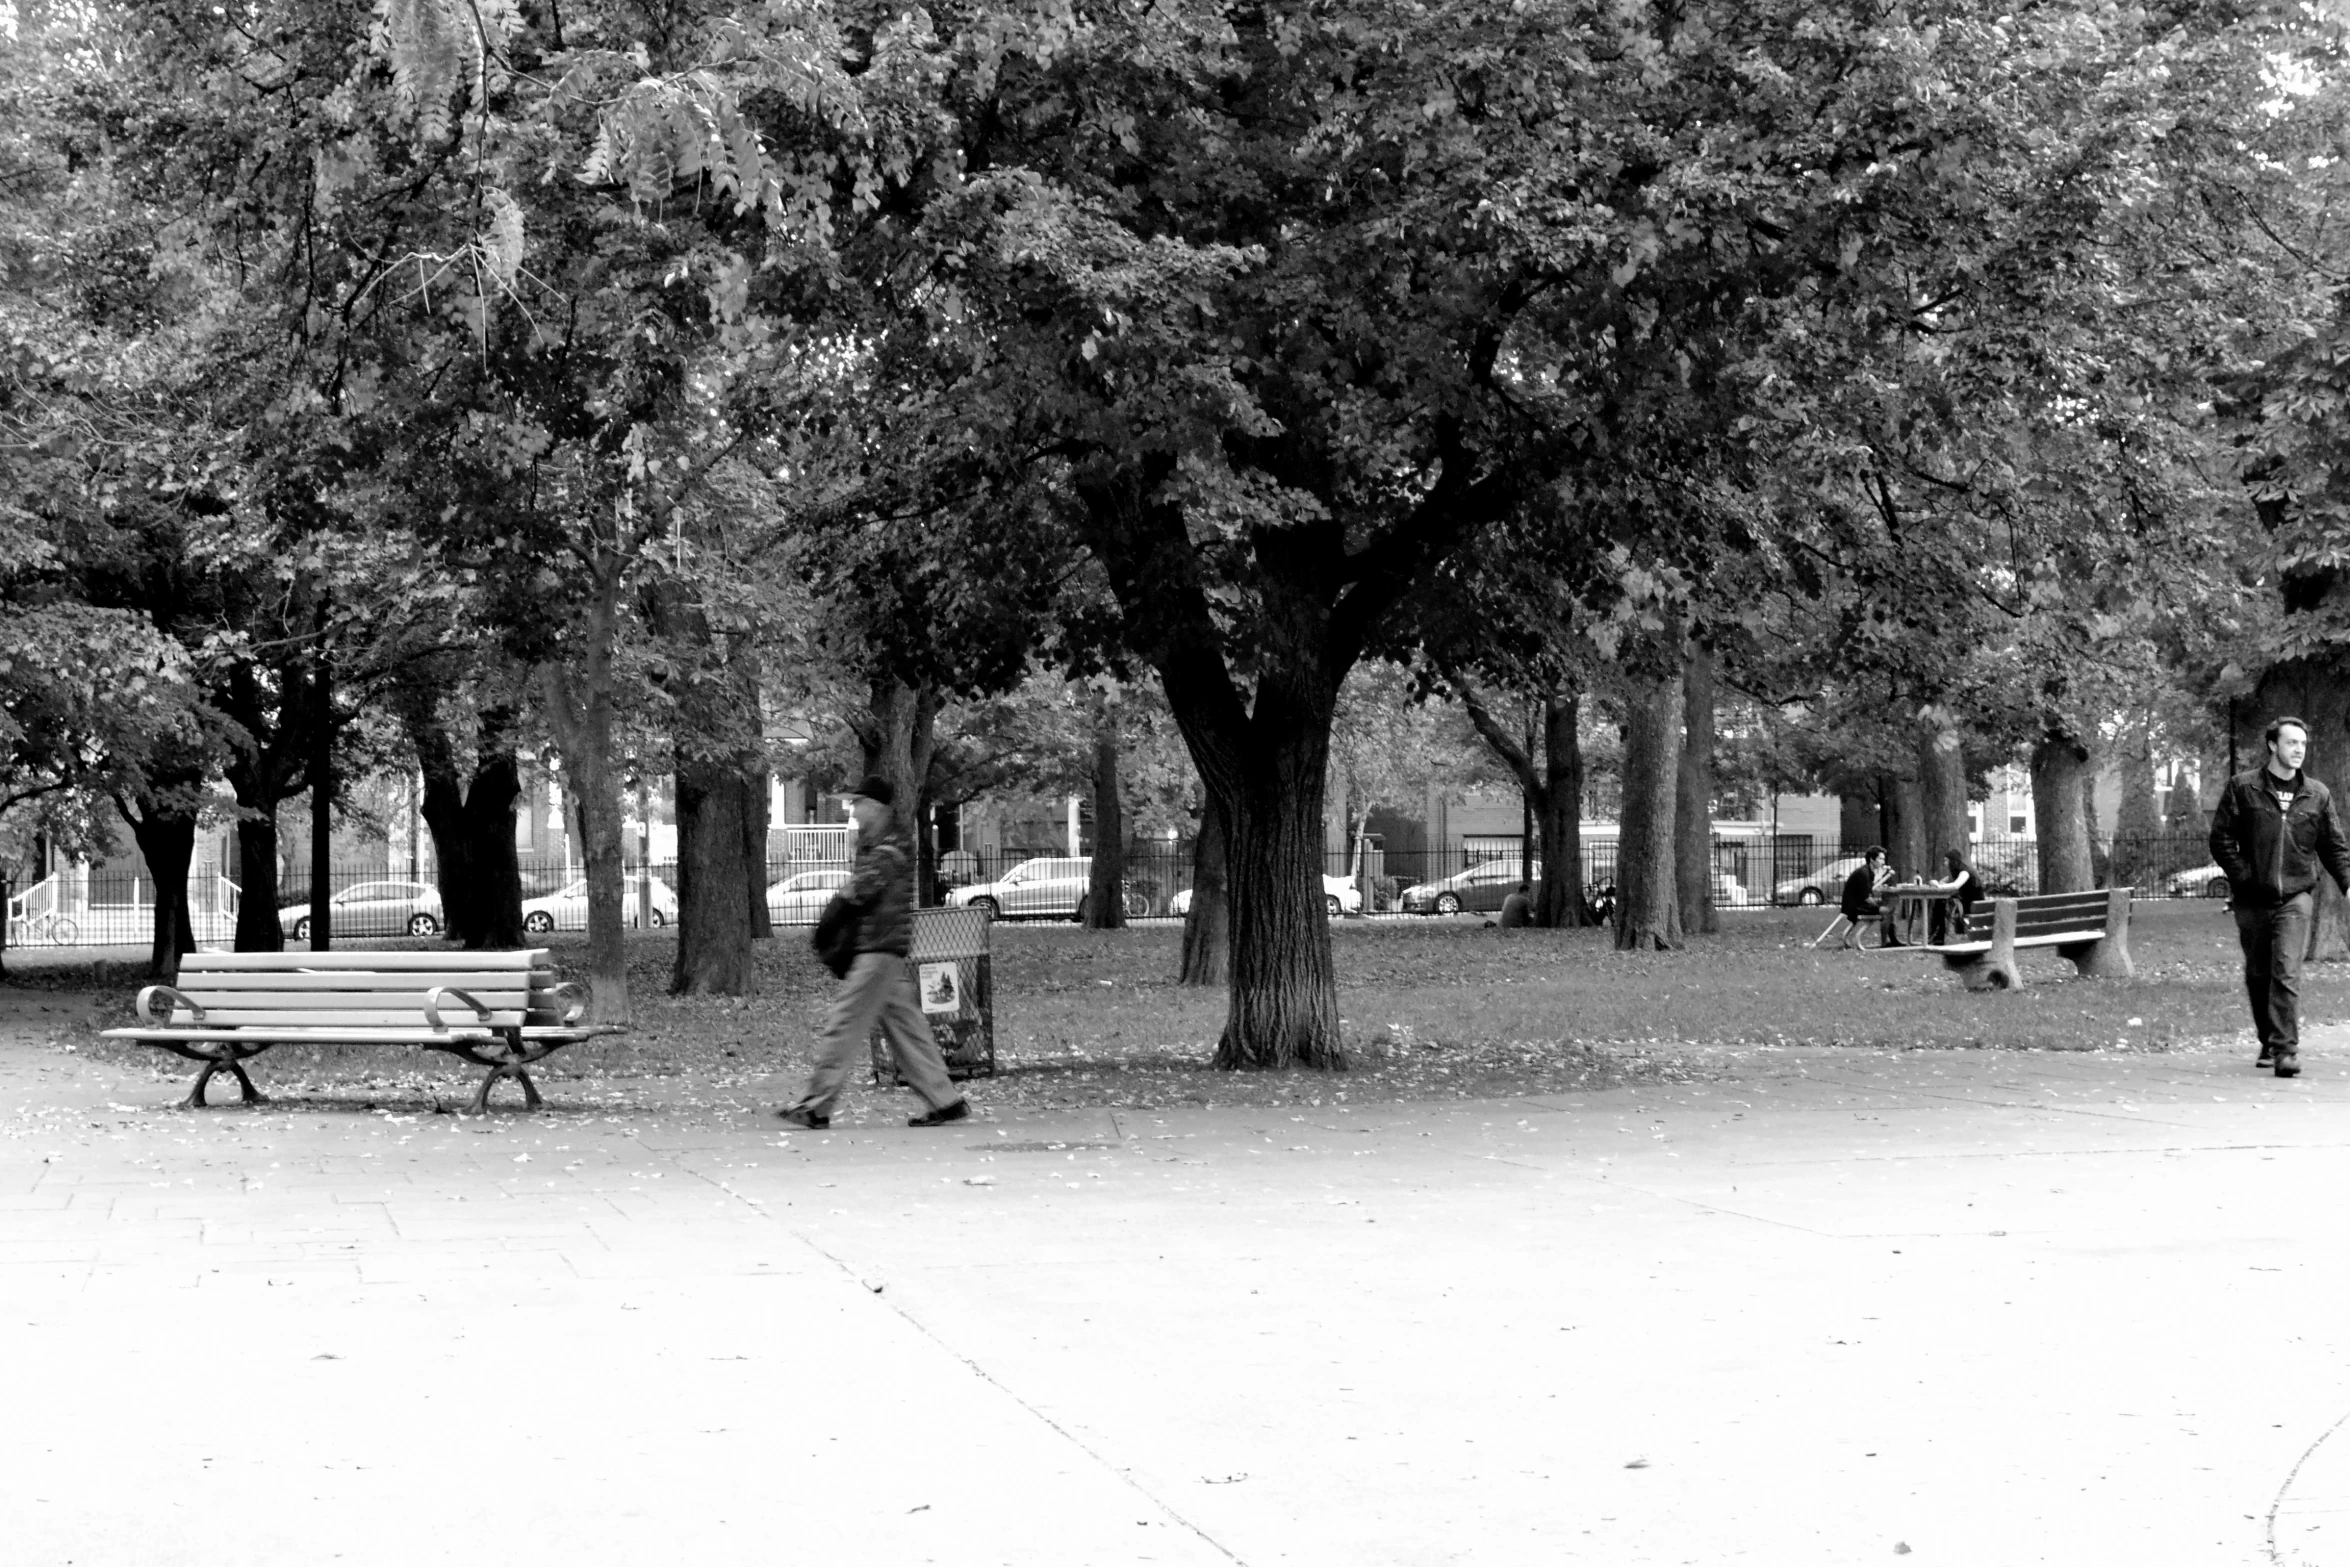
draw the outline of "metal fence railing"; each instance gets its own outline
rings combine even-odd
[[[1340,915],[1378,918],[1495,911],[1519,881],[1540,877],[1539,855],[1529,873],[1516,836],[1473,838],[1449,848],[1417,853],[1367,848],[1359,856],[1332,854],[1324,867],[1326,899]],[[5,902],[4,942],[10,947],[151,942],[155,890],[145,875],[106,868],[69,868],[10,893]],[[1807,836],[1726,832],[1713,835],[1716,906],[1727,911],[1834,903],[1864,847]],[[1089,891],[1090,863],[1053,846],[985,853],[951,851],[935,858],[935,891],[948,903],[992,902],[1004,918],[1073,918]],[[374,862],[337,864],[328,879],[337,938],[440,934],[447,927],[439,889],[429,866],[418,876]],[[2095,851],[2100,881],[2137,886],[2141,896],[2226,896],[2200,830],[2107,840]],[[780,926],[811,924],[848,872],[844,839],[832,834],[770,860],[762,869],[769,915]],[[1123,902],[1133,919],[1174,919],[1187,908],[1194,877],[1189,848],[1154,840],[1133,845],[1126,858]],[[526,927],[533,934],[586,927],[585,871],[575,862],[526,860],[520,865]],[[2030,838],[1986,836],[1973,841],[1970,857],[1987,889],[1997,894],[2038,891],[2037,846]],[[236,881],[200,866],[190,880],[192,924],[200,946],[232,942],[241,893]],[[649,869],[631,859],[624,884],[625,922],[667,926],[677,920],[676,863],[656,860]],[[1613,834],[1589,833],[1583,839],[1578,876],[1588,889],[1610,884],[1616,877],[1618,846]],[[305,940],[309,886],[304,866],[281,879],[279,921],[286,940]],[[1929,868],[1899,865],[1905,878]]]

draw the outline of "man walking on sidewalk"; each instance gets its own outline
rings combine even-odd
[[[2245,981],[2261,1049],[2257,1065],[2272,1065],[2280,1079],[2298,1075],[2298,984],[2309,935],[2319,867],[2350,892],[2350,853],[2328,788],[2302,771],[2307,749],[2307,726],[2295,717],[2279,717],[2265,730],[2266,757],[2262,766],[2231,778],[2215,812],[2209,839],[2212,855],[2227,878],[2245,964]]]
[[[893,819],[894,790],[887,780],[872,774],[858,783],[850,798],[857,839],[853,876],[839,895],[857,911],[854,957],[831,1007],[806,1089],[797,1101],[775,1112],[779,1120],[806,1129],[826,1128],[855,1053],[861,1051],[878,1021],[903,1077],[929,1108],[907,1124],[920,1127],[947,1124],[968,1116],[968,1102],[957,1094],[918,1000],[908,965],[913,895],[913,860],[910,846]]]

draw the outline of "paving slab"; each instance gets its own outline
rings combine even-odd
[[[2243,1053],[1716,1050],[1704,1081],[1505,1101],[1000,1116],[910,1131],[897,1098],[862,1090],[832,1134],[781,1131],[757,1082],[722,1098],[658,1079],[532,1116],[312,1101],[186,1114],[152,1074],[0,1043],[0,1560],[29,1564],[540,1562],[1178,1563],[2271,1562],[2350,1567],[2350,1270],[2337,1196],[2350,1169],[2350,1030],[2316,1030],[2300,1081],[2255,1075]]]

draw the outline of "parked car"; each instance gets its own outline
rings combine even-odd
[[[1450,877],[1405,888],[1400,901],[1404,911],[1417,914],[1448,914],[1499,910],[1507,895],[1526,879],[1521,860],[1504,858],[1485,861]]]
[[[588,918],[587,879],[582,875],[547,896],[523,901],[524,931],[539,935],[556,929],[585,930]],[[658,875],[651,877],[652,904],[651,922],[656,928],[673,923],[677,916],[677,902],[673,892]],[[642,872],[626,875],[622,903],[624,928],[636,928],[645,876]]]
[[[426,883],[401,880],[360,883],[333,895],[329,901],[331,931],[335,937],[405,934],[419,937],[437,934],[446,922],[438,889]],[[280,909],[281,933],[296,941],[308,941],[311,931],[311,905],[305,902]]]
[[[2227,898],[2231,892],[2222,868],[2215,864],[2208,864],[2200,867],[2179,872],[2168,878],[2165,884],[2167,894],[2172,897],[2200,897]]]
[[[1077,918],[1090,882],[1090,857],[1039,857],[1019,862],[995,881],[954,888],[947,893],[948,907],[983,906],[993,918]]]
[[[1325,891],[1325,912],[1331,918],[1361,913],[1363,897],[1351,878],[1325,874],[1322,879]],[[1192,889],[1186,887],[1174,894],[1169,902],[1168,914],[1177,917],[1187,917],[1192,901]]]
[[[1865,862],[1865,856],[1855,855],[1837,858],[1808,875],[1781,881],[1773,888],[1773,902],[1780,904],[1818,905],[1828,901],[1840,901],[1844,883],[1851,873]]]
[[[777,925],[814,925],[834,893],[848,884],[853,874],[847,866],[799,872],[773,884],[766,891],[766,901],[771,922]]]
[[[1063,918],[1083,920],[1090,883],[1091,856],[1039,857],[1018,863],[996,881],[952,888],[945,894],[948,907],[984,906],[992,919]],[[1152,912],[1151,883],[1123,883],[1123,906],[1127,918],[1144,918]]]

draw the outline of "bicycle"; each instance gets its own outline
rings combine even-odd
[[[38,916],[28,916],[25,922],[26,945],[46,942],[61,946],[77,944],[80,934],[78,924],[62,912],[52,911]]]

